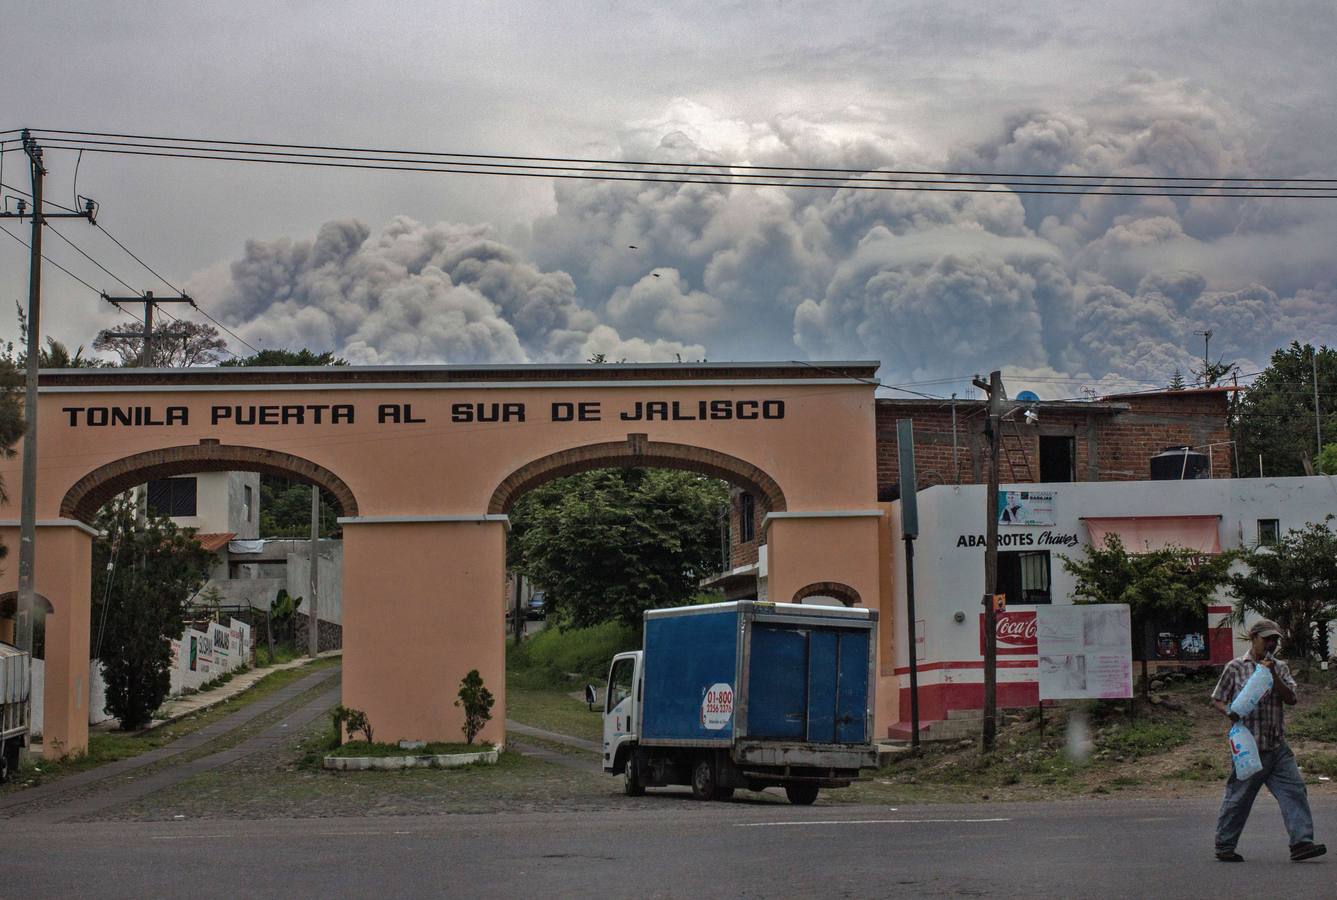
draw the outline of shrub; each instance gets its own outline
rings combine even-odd
[[[367,743],[373,743],[373,729],[365,712],[339,705],[331,713],[336,734],[341,735],[345,729],[350,736],[361,731]]]
[[[495,700],[492,694],[485,686],[477,669],[473,669],[461,680],[458,697],[454,705],[464,708],[465,722],[462,729],[466,738],[466,743],[472,745],[474,739],[491,717],[491,710]]]

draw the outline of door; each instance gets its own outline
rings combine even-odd
[[[867,740],[867,720],[869,677],[869,631],[840,632],[838,652],[838,676],[836,714],[836,741],[842,743],[861,743]]]
[[[835,741],[839,671],[838,659],[839,647],[838,633],[830,631],[815,631],[810,634],[808,654],[807,740],[811,742],[830,743]]]
[[[636,656],[616,658],[611,668],[606,691],[603,727],[603,739],[604,762],[606,766],[611,765],[616,748],[630,734],[634,732],[634,708],[635,704],[634,685]]]

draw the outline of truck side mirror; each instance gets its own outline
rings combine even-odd
[[[597,699],[597,692],[595,686],[591,684],[586,684],[585,689],[585,698],[590,712],[593,710],[593,706]]]

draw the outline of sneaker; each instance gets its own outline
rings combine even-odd
[[[1326,853],[1326,845],[1309,842],[1303,842],[1292,847],[1290,854],[1291,861],[1303,861],[1321,856]]]
[[[1216,860],[1223,862],[1243,862],[1245,858],[1233,850],[1231,851],[1218,851],[1216,854]]]

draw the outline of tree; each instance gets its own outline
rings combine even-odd
[[[0,457],[11,458],[17,455],[14,446],[24,433],[23,402],[24,374],[12,357],[7,355],[0,358]],[[0,503],[7,503],[9,499],[4,482],[0,479]],[[5,555],[4,545],[0,544],[0,559]]]
[[[1316,461],[1316,472],[1328,475],[1337,475],[1337,443],[1330,443],[1324,445]]]
[[[149,367],[157,368],[215,365],[226,351],[227,343],[213,325],[179,321],[161,322],[154,327],[153,349]],[[142,354],[142,340],[131,337],[114,337],[115,329],[103,329],[95,339],[92,347],[99,352],[111,352],[119,356],[121,366],[139,366]]]
[[[1276,621],[1283,634],[1283,643],[1289,656],[1301,663],[1325,654],[1328,624],[1337,618],[1337,536],[1325,522],[1287,532],[1278,544],[1257,546],[1239,555],[1248,571],[1235,573],[1230,580],[1231,590],[1237,601],[1231,621],[1241,624],[1247,611]]]
[[[250,356],[223,361],[220,365],[226,367],[275,367],[298,366],[348,366],[347,360],[337,357],[331,352],[316,353],[304,348],[298,351],[283,349],[266,349]]]
[[[120,498],[102,508],[98,522],[99,535],[93,547],[94,577],[90,645],[92,657],[101,659],[107,687],[107,710],[118,718],[123,729],[132,730],[145,725],[169,691],[170,640],[183,634],[187,599],[205,583],[213,558],[188,531],[179,528],[167,518],[151,512],[137,517],[134,503]]]
[[[688,472],[654,469],[614,469],[589,472],[554,480],[524,495],[511,510],[512,530],[508,547],[508,564],[545,590],[549,613],[579,628],[615,619],[634,627],[645,610],[687,602],[697,591],[701,578],[720,569],[719,518],[728,500],[728,486],[719,480]]]
[[[1191,373],[1195,378],[1195,382],[1204,387],[1212,387],[1221,383],[1238,370],[1238,365],[1234,363],[1225,363],[1221,358],[1215,362],[1205,361],[1204,367],[1191,369]]]
[[[1168,386],[1168,390],[1175,391],[1185,390],[1186,386],[1183,374],[1180,368],[1176,367],[1171,380]]]
[[[1232,554],[1204,555],[1174,547],[1142,553],[1129,553],[1116,534],[1107,534],[1104,547],[1088,546],[1082,559],[1061,557],[1063,568],[1078,579],[1073,592],[1077,603],[1124,603],[1129,604],[1134,638],[1143,634],[1146,624],[1150,622],[1205,619],[1208,605],[1217,591],[1227,583]]]
[[[281,476],[261,473],[260,535],[267,538],[275,537],[310,538],[311,485]],[[329,491],[321,493],[321,537],[333,537],[342,533],[337,521],[340,511]]]
[[[1325,434],[1337,434],[1337,358],[1337,350],[1292,341],[1291,346],[1274,351],[1269,365],[1250,385],[1240,404],[1237,428],[1240,455],[1245,470],[1254,474],[1261,454],[1265,473],[1274,476],[1305,475],[1305,460],[1315,456],[1314,366],[1317,361],[1320,410],[1323,415],[1322,427]]]

